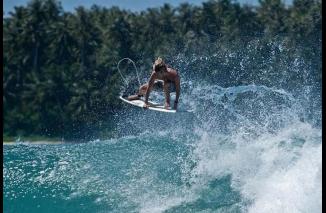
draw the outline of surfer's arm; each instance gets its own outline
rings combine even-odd
[[[169,82],[168,84],[165,80],[163,88],[165,97],[165,108],[169,108],[170,106],[170,97],[169,86]]]
[[[178,76],[175,81],[176,93],[174,105],[175,110],[177,108],[178,100],[179,102],[180,90],[181,90],[180,87],[180,77]]]
[[[150,92],[155,81],[156,75],[155,71],[154,73],[153,71],[152,73],[149,80],[148,85],[145,96],[145,104],[148,104],[148,100]]]

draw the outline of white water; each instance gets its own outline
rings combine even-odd
[[[182,143],[187,144],[193,150],[188,158],[196,164],[193,168],[185,162],[183,166],[185,180],[190,183],[190,187],[176,187],[175,192],[166,197],[150,193],[145,198],[141,196],[141,212],[162,212],[183,205],[188,206],[209,194],[216,196],[216,192],[209,186],[213,181],[231,175],[231,188],[241,194],[241,201],[224,210],[219,211],[235,212],[239,211],[256,213],[265,212],[321,212],[321,197],[322,177],[321,173],[322,157],[321,129],[305,119],[305,103],[285,90],[263,86],[252,85],[224,88],[214,85],[190,85],[182,98],[183,104],[191,107],[195,112],[194,117],[191,121],[185,116],[171,118],[170,127],[163,124],[164,118],[158,116],[154,117],[145,114],[140,118],[135,118],[130,125],[140,126],[147,121],[150,125],[144,130],[149,137],[156,137],[160,135],[165,135],[172,138],[182,137]],[[217,204],[220,200],[214,200]],[[211,210],[212,213],[218,210]],[[126,117],[130,116],[127,112]]]

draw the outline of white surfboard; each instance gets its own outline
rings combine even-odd
[[[165,109],[164,106],[154,102],[148,101],[149,105],[148,109],[151,110],[163,112],[174,113],[176,113],[176,110],[175,110],[170,107],[168,108],[170,109]],[[121,96],[119,98],[123,101],[129,104],[139,107],[143,108],[144,104],[145,104],[144,100],[134,100],[130,101],[126,99]]]

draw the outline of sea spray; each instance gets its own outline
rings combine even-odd
[[[189,107],[193,112],[172,114],[152,112],[126,105],[116,114],[115,139],[97,140],[86,143],[49,145],[18,144],[4,146],[4,212],[183,212],[321,212],[321,115],[319,83],[312,80],[310,65],[299,55],[293,57],[287,56],[288,51],[282,42],[271,42],[268,47],[272,52],[260,50],[257,40],[249,42],[248,46],[227,48],[217,45],[222,50],[214,52],[213,45],[200,53],[177,53],[167,61],[177,68],[182,78],[180,108]],[[150,94],[150,99],[161,102],[164,100],[162,92],[155,92]]]

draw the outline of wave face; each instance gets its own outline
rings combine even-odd
[[[3,176],[4,180],[4,212],[170,212],[321,212],[322,202],[322,179],[321,106],[314,103],[311,86],[304,85],[298,86],[298,93],[277,87],[251,84],[231,87],[222,87],[215,84],[192,81],[186,74],[183,78],[181,108],[193,109],[193,113],[180,113],[172,114],[147,111],[138,108],[127,106],[117,114],[117,138],[108,140],[74,144],[36,145],[25,143],[4,146]],[[153,92],[150,97],[162,102],[162,94]],[[198,63],[203,57],[197,57]]]

